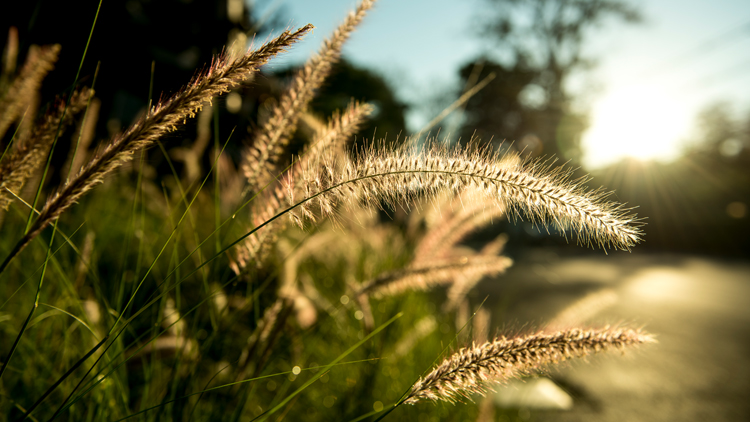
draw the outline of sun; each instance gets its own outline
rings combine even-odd
[[[675,97],[654,86],[631,86],[611,91],[597,103],[592,113],[592,125],[583,136],[584,162],[587,168],[599,168],[628,157],[644,160],[672,161],[679,156],[681,142],[687,137],[690,123],[690,116],[685,106]]]

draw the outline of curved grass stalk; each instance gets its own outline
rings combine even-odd
[[[285,199],[288,189],[298,189],[288,183],[292,180],[298,179],[302,169],[306,168],[322,154],[329,151],[341,151],[345,142],[357,133],[365,120],[373,111],[373,106],[353,101],[343,113],[334,113],[324,127],[320,128],[314,140],[306,151],[301,155],[300,159],[292,164],[283,180],[271,189],[265,189],[262,194],[262,200],[253,201],[252,219],[255,226],[264,222],[285,208]],[[268,249],[270,240],[274,239],[274,235],[286,225],[276,223],[262,232],[249,237],[237,257],[238,270],[245,268],[250,259],[255,259],[257,264],[262,259],[264,250]]]
[[[400,403],[414,404],[426,399],[437,401],[447,401],[453,403],[476,393],[483,394],[488,390],[488,384],[499,383],[538,370],[555,363],[573,358],[582,357],[612,348],[620,349],[654,341],[652,336],[639,330],[606,327],[602,329],[585,330],[577,328],[553,333],[541,333],[509,339],[502,337],[478,346],[463,349],[446,359],[428,374],[413,385],[409,393]]]
[[[311,206],[316,205],[323,215],[333,215],[337,204],[361,202],[378,206],[382,200],[392,207],[407,205],[420,195],[437,195],[445,190],[458,194],[467,189],[475,189],[505,206],[512,217],[525,217],[536,223],[551,224],[562,231],[572,230],[581,244],[627,250],[641,240],[640,221],[621,204],[605,201],[608,194],[601,191],[586,191],[581,187],[583,180],[571,181],[569,172],[560,168],[552,169],[538,162],[528,162],[522,165],[505,165],[499,156],[482,151],[433,147],[423,152],[413,149],[406,151],[380,152],[370,148],[356,159],[337,168],[333,156],[323,159],[322,164],[313,166],[302,176],[306,200],[299,202],[299,210],[290,216],[299,223],[303,216],[316,219]],[[289,203],[294,204],[294,198],[290,194]]]

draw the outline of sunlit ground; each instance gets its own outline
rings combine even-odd
[[[678,157],[681,143],[688,136],[692,117],[687,109],[677,97],[666,92],[655,86],[631,86],[611,91],[595,103],[591,116],[591,126],[584,136],[583,145],[585,153],[584,164],[589,169],[602,167],[628,157],[636,158],[640,160],[650,160],[671,161]]]
[[[531,321],[538,326],[548,321],[573,301],[606,291],[609,299],[604,306],[590,306],[596,313],[580,312],[585,326],[620,324],[643,328],[656,335],[657,342],[634,350],[591,358],[588,362],[574,362],[550,373],[551,379],[573,399],[567,410],[543,410],[537,405],[519,409],[519,419],[542,421],[729,421],[750,420],[750,403],[747,399],[750,388],[750,358],[747,353],[750,342],[750,308],[746,303],[750,288],[747,278],[750,267],[745,263],[688,256],[615,253],[608,256],[564,257],[547,250],[537,250],[518,261],[507,275],[478,285],[478,296],[489,298],[485,304],[493,313],[493,324],[513,328],[520,321]]]

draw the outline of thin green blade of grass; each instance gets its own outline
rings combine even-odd
[[[87,323],[77,316],[63,309],[50,304],[44,303],[40,303],[40,305],[45,306],[67,315],[75,320],[83,326],[92,334],[94,338],[98,341],[99,339],[95,332],[93,330]]]
[[[102,357],[105,354],[103,353],[97,360],[89,369],[84,376],[79,382],[52,417],[50,420],[54,419],[59,415],[61,411],[67,408],[66,404],[71,398],[75,392],[81,385]],[[190,205],[197,199],[198,195],[205,184],[210,177],[214,169],[218,164],[219,155],[217,157],[213,164],[208,173],[199,187],[193,199],[189,205]],[[132,321],[136,317],[142,312],[154,303],[162,296],[160,296],[148,303],[140,310],[135,313],[128,321]],[[118,317],[114,324],[105,337],[105,338],[109,337],[113,329],[115,328],[123,313],[121,311]],[[95,350],[102,346],[103,343],[100,343],[85,356],[81,359],[86,359],[95,352]],[[234,128],[223,145],[222,154],[228,144],[232,136]],[[113,344],[114,344],[114,340],[118,338],[124,331],[125,327],[127,327],[128,323],[126,323],[125,326],[115,337],[110,345],[107,349]],[[174,273],[175,269],[174,269],[165,277],[170,277]],[[184,221],[185,215],[184,213],[179,222]],[[168,244],[169,240],[163,245],[163,250]],[[188,206],[185,213],[189,212],[191,206]],[[83,361],[80,361],[75,364],[80,365]],[[70,376],[70,370],[65,376]],[[61,378],[57,384],[58,385],[62,382]],[[184,263],[187,258],[181,262]],[[178,229],[176,226],[174,230]],[[162,295],[167,293],[165,291]],[[145,275],[144,278],[145,281]]]
[[[221,200],[220,167],[217,165],[214,174],[214,225],[215,231],[219,231],[221,224]],[[213,111],[214,147],[217,163],[223,151],[223,147],[220,151],[219,144],[219,108],[214,106]],[[215,250],[217,254],[221,247],[219,236],[215,236]]]
[[[162,142],[157,140],[157,144],[170,168],[176,185],[180,193],[181,200],[188,209],[189,205],[187,199],[187,193],[183,187],[181,180],[168,153],[164,147]],[[199,244],[200,242],[198,231],[198,227],[191,213],[187,210],[188,221],[192,229],[195,244]],[[209,313],[213,329],[217,329],[218,325],[217,318],[212,308],[209,308]],[[204,270],[202,279],[204,290],[207,294],[209,290],[208,281],[208,274]],[[201,262],[203,259],[202,249],[198,248],[198,258]],[[175,242],[175,249],[176,247],[178,242]]]
[[[237,280],[239,276],[235,275],[199,302],[192,308],[181,315],[179,319],[171,324],[148,342],[137,349],[132,355],[116,365],[112,370],[102,376],[102,374],[107,367],[114,364],[114,360],[111,361],[101,369],[91,380],[96,380],[92,386],[83,386],[88,389],[75,398],[67,407],[73,404],[94,388],[98,384],[108,377],[145,347],[159,336],[168,331],[170,327],[194,312],[205,302],[209,300],[225,288]],[[138,316],[141,312],[163,298],[171,290],[178,287],[178,285],[174,285],[157,296],[145,305],[135,314],[128,319],[123,325],[126,326]],[[260,286],[254,291],[250,301],[258,297],[262,291],[270,285],[279,270],[278,268],[274,273],[270,274]],[[133,341],[123,349],[129,350],[137,344],[149,332],[145,332],[135,337]],[[117,337],[124,332],[125,327],[115,336]],[[165,319],[159,322],[160,325]],[[119,356],[117,354],[113,359]],[[96,366],[96,363],[91,367]]]
[[[22,127],[22,123],[26,117],[26,115],[28,111],[28,107],[27,107],[22,116],[12,136],[3,152],[0,156],[0,162],[2,162],[2,160],[10,149],[14,142],[18,133]]]
[[[104,356],[104,353],[99,357],[73,391],[50,420],[55,419],[60,413],[74,404],[99,384],[105,380],[118,369],[159,336],[165,333],[175,324],[198,309],[202,305],[220,291],[236,281],[237,277],[236,275],[202,300],[189,310],[181,314],[180,318],[162,330],[159,334],[137,349],[127,358],[115,365],[110,371],[103,375],[104,370],[110,365],[115,364],[113,359],[92,378],[93,384],[85,386],[86,390],[84,391],[71,401],[72,394],[79,388],[88,375]],[[119,336],[125,332],[127,325],[139,315],[143,310],[132,316],[129,320],[124,323],[124,327],[120,330],[114,338],[112,343],[105,348],[105,352],[114,342]],[[125,349],[128,350],[140,341],[140,339],[146,336],[149,332],[145,332],[134,339]],[[147,307],[161,299],[167,292],[164,292],[146,305]],[[270,282],[271,276],[266,281]]]
[[[214,391],[233,386],[269,378],[292,374],[294,371],[286,371],[265,375],[225,384],[209,388],[180,397],[140,411],[114,421],[115,422],[119,422],[161,407],[167,404],[186,399],[200,394],[204,394],[208,392]],[[305,368],[301,368],[301,371],[309,371],[317,369],[322,369],[358,363],[370,362],[377,359],[364,359],[361,360],[331,364],[324,366],[317,366]]]
[[[46,274],[47,264],[49,261],[56,231],[54,229],[47,249],[46,256],[40,277],[32,308],[9,352],[8,353],[2,368],[0,371],[0,381],[12,359],[20,341],[27,328],[32,317],[39,304],[39,300],[44,279]],[[56,220],[54,227],[57,228],[57,222]]]
[[[31,280],[34,275],[44,267],[43,262],[30,276],[26,278],[22,284],[0,305],[0,309],[3,309],[18,292]],[[80,255],[77,249],[70,239],[61,232],[60,233],[65,239],[67,244],[71,246],[71,247],[76,253]],[[54,260],[55,255],[66,245],[64,244],[58,247],[52,254],[51,256]],[[82,223],[70,236],[74,236],[83,226],[86,223]]]
[[[274,407],[253,419],[253,421],[258,420],[263,421],[280,409],[293,398],[301,392],[311,385],[331,369],[337,363],[357,349],[363,344],[401,317],[403,316],[403,312],[398,313],[348,349],[330,363],[324,367],[309,380],[307,381],[290,395]]]
[[[148,341],[136,349],[131,355],[115,365],[108,373],[102,374],[107,367],[114,364],[114,360],[119,354],[113,357],[111,361],[106,365],[92,378],[93,384],[84,386],[86,390],[80,393],[75,399],[71,400],[72,396],[81,385],[88,375],[103,357],[105,353],[103,353],[91,367],[81,380],[76,388],[70,394],[53,416],[50,421],[54,419],[63,411],[73,405],[94,388],[106,379],[118,369],[141,351],[157,338],[168,331],[174,325],[196,310],[207,301],[213,297],[213,294],[202,300],[192,308],[184,313],[179,318]],[[117,334],[109,345],[105,348],[105,352],[114,344],[114,340],[124,333],[128,324],[138,315],[135,315],[124,324],[125,325]],[[128,350],[140,341],[144,337],[150,333],[147,331],[135,337],[133,341],[123,349]],[[221,288],[225,287],[236,280],[233,279],[224,284]],[[152,303],[158,300],[163,296],[159,295]],[[221,291],[219,288],[213,292]]]
[[[47,390],[43,395],[39,397],[35,403],[28,409],[20,420],[21,421],[31,417],[31,413],[40,405],[44,402],[49,395],[66,379],[90,357],[109,339],[109,335],[106,335],[102,340],[77,362],[62,376],[51,386]],[[55,415],[50,419],[50,420],[54,419]]]
[[[199,194],[206,181],[210,176],[210,172],[206,177],[191,201],[180,219],[171,232],[167,240],[166,240],[149,267],[134,290],[123,310],[119,312],[117,318],[107,333],[105,338],[110,336],[127,310],[133,302],[137,293],[138,292],[148,276],[154,268],[157,262],[168,246],[181,224],[185,219],[186,215],[190,213],[190,208],[198,197]],[[126,325],[120,333],[122,333],[127,326],[127,323]],[[135,317],[140,313],[136,313]],[[57,412],[53,417],[53,419],[57,414]],[[101,346],[98,344],[97,348]]]
[[[206,176],[190,202],[187,206],[186,209],[171,232],[168,238],[164,243],[157,255],[153,260],[151,264],[128,301],[128,302],[119,315],[109,332],[110,334],[112,332],[134,299],[136,294],[148,276],[155,266],[158,260],[164,252],[172,239],[176,234],[178,229],[189,214],[192,206],[197,199],[207,180],[210,178],[213,167]],[[203,267],[199,266],[196,271]],[[227,141],[231,138],[231,133]],[[189,274],[192,275],[195,271]]]

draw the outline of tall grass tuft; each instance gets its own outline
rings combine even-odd
[[[316,118],[307,109],[341,54],[342,45],[376,2],[363,0],[294,76],[264,123],[260,121],[236,163],[223,149],[234,139],[219,139],[218,104],[212,102],[257,74],[261,66],[311,32],[312,24],[288,31],[241,56],[219,55],[177,94],[152,106],[127,129],[89,152],[100,103],[91,88],[81,88],[43,108],[39,106],[40,84],[60,55],[60,46],[32,47],[21,70],[6,62],[0,82],[0,141],[7,142],[0,157],[0,248],[5,257],[0,269],[0,411],[17,420],[270,420],[363,420],[370,417],[411,419],[407,405],[429,400],[453,402],[487,390],[492,384],[529,374],[566,359],[653,342],[649,333],[625,328],[581,329],[574,326],[602,307],[593,299],[565,312],[542,332],[524,336],[490,338],[491,312],[472,303],[469,291],[484,278],[500,279],[514,261],[502,254],[509,237],[504,234],[476,248],[463,244],[469,235],[502,218],[521,219],[556,229],[584,245],[628,251],[642,239],[641,221],[623,205],[608,200],[605,191],[585,189],[585,180],[572,180],[568,170],[512,154],[500,155],[478,145],[450,148],[432,140],[421,146],[408,140],[401,148],[374,139],[355,152],[351,141],[376,107],[359,98],[331,116]],[[200,113],[194,146],[167,150],[160,142],[170,133],[189,130],[185,122]],[[62,169],[52,168],[52,145],[72,131],[71,151]],[[292,156],[287,146],[300,121],[312,129],[300,154]],[[424,375],[425,365],[449,345],[467,345],[470,337],[479,344],[464,347]],[[426,210],[411,214],[405,228],[386,221],[374,211]],[[36,178],[44,205],[38,211],[22,187]],[[160,179],[152,158],[161,151],[174,177]],[[203,169],[201,155],[214,139],[210,169]],[[47,179],[55,171],[69,172],[56,187]],[[447,417],[445,408],[426,408],[420,412]],[[440,313],[434,303],[444,289],[447,293]],[[172,159],[186,163],[182,178]],[[473,409],[451,409],[465,419]],[[14,61],[17,39],[7,48]]]
[[[141,119],[122,134],[116,137],[72,179],[47,201],[34,223],[0,266],[0,272],[6,267],[8,262],[47,226],[81,198],[84,194],[103,181],[105,177],[114,170],[132,159],[135,152],[152,145],[161,137],[174,130],[188,118],[194,117],[197,112],[215,96],[228,92],[257,71],[259,67],[271,58],[290,46],[314,27],[307,25],[293,32],[286,31],[257,50],[252,51],[240,58],[233,58],[225,55],[216,59],[205,73],[196,77],[179,93],[169,100],[158,103]]]

